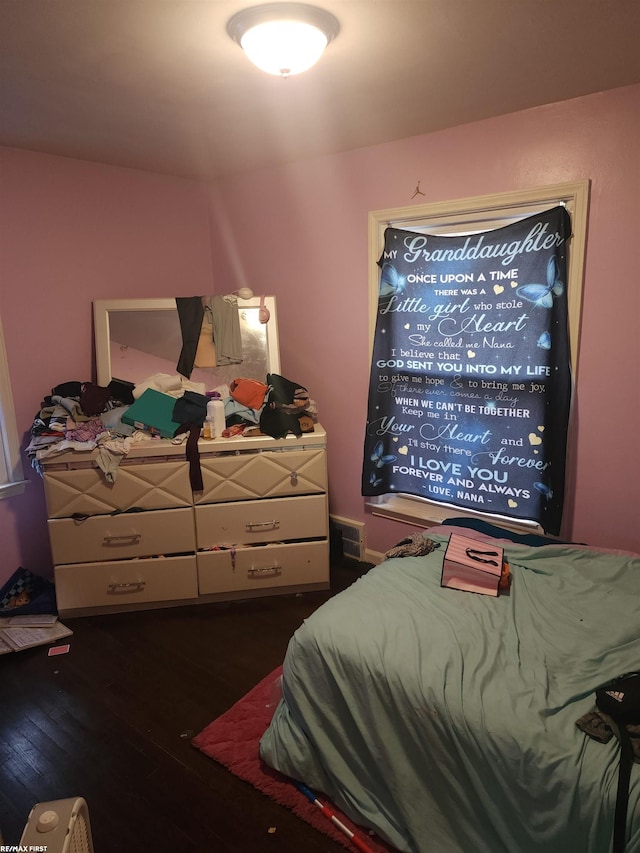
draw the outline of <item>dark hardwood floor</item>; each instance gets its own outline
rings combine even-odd
[[[70,654],[48,658],[45,646],[0,657],[0,828],[4,844],[17,844],[29,812],[35,803],[81,795],[87,800],[96,853],[213,853],[273,852],[282,853],[336,853],[343,848],[191,746],[191,739],[282,662],[289,638],[306,617],[331,596],[357,579],[370,566],[340,559],[333,562],[331,591],[244,601],[62,620],[74,630]]]

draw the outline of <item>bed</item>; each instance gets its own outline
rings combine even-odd
[[[323,605],[302,624],[291,639],[284,662],[282,699],[260,744],[260,755],[268,765],[326,795],[356,823],[370,828],[398,851],[442,853],[605,853],[610,849],[616,796],[619,749],[616,738],[605,744],[591,738],[575,723],[594,708],[594,690],[615,676],[640,668],[640,557],[621,552],[606,552],[575,545],[514,542],[508,532],[493,528],[493,535],[445,524],[426,533],[439,547],[426,555],[389,558]],[[503,547],[512,572],[511,591],[497,598],[440,587],[444,551],[452,531]],[[627,853],[640,853],[640,766],[633,765],[628,808]]]

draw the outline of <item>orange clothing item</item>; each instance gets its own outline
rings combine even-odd
[[[230,387],[230,396],[235,400],[245,406],[255,410],[259,409],[263,406],[268,390],[268,386],[254,379],[238,378],[231,382]]]

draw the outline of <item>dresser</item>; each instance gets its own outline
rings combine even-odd
[[[133,446],[119,464],[114,482],[109,484],[97,463],[97,452],[66,451],[42,461],[59,614],[64,617],[191,604],[325,589],[329,588],[329,561],[326,432],[317,424],[314,432],[282,439],[261,436],[199,441],[203,490],[192,492],[185,447],[165,440],[149,440]]]

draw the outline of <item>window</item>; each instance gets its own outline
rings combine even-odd
[[[589,187],[589,181],[555,185],[527,191],[463,199],[453,201],[371,212],[369,216],[369,332],[370,354],[373,350],[380,277],[380,270],[377,264],[384,247],[384,232],[387,227],[425,232],[438,235],[469,234],[495,229],[561,204],[568,210],[572,221],[572,235],[568,259],[569,267],[567,286],[571,364],[574,383],[577,369],[579,335]],[[517,530],[532,530],[540,529],[535,522],[492,515],[488,513],[466,510],[451,504],[433,502],[426,498],[400,494],[388,494],[375,498],[369,498],[367,505],[374,514],[411,523],[425,523],[440,522],[453,514],[493,520]]]
[[[0,321],[0,499],[23,493],[25,483],[20,455],[20,450],[7,363],[2,326]]]

